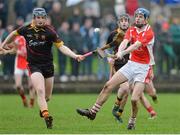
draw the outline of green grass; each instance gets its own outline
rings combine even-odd
[[[84,134],[100,133],[101,134],[114,134],[124,133],[128,134],[145,133],[153,134],[162,133],[180,133],[180,94],[159,94],[159,104],[153,104],[150,98],[150,100],[158,114],[157,118],[153,120],[149,120],[148,115],[145,109],[140,105],[139,113],[137,119],[136,130],[130,131],[126,129],[127,124],[130,113],[130,100],[125,109],[123,116],[124,123],[120,125],[114,119],[111,114],[112,105],[116,96],[112,94],[110,98],[106,103],[98,114],[96,120],[92,121],[80,116],[76,113],[75,109],[79,107],[81,108],[85,108],[89,107],[94,104],[97,94],[57,94],[53,95],[51,100],[49,103],[49,112],[53,115],[54,121],[54,126],[52,130],[46,129],[44,121],[39,116],[39,110],[36,103],[34,109],[27,108],[23,108],[20,98],[16,95],[0,95],[0,133],[13,134],[11,133],[23,134],[21,133],[42,134],[65,134],[69,133]]]

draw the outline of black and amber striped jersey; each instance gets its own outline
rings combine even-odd
[[[123,40],[125,34],[124,31],[119,28],[116,29],[110,33],[110,34],[107,40],[107,44],[108,44],[112,47],[113,47],[114,52],[115,54],[118,50],[119,45],[120,45]]]
[[[115,55],[118,51],[119,45],[120,45],[124,38],[125,32],[119,28],[116,29],[110,33],[110,34],[107,40],[107,44],[109,44],[112,48],[113,46],[114,53]],[[129,54],[127,54],[123,57],[125,58],[121,60],[115,60],[115,67],[116,65],[120,65],[122,66],[127,63],[127,62],[129,59]]]
[[[20,27],[20,28],[16,30],[17,34],[24,36],[24,37],[26,40],[27,56],[27,60],[29,64],[41,64],[45,65],[48,64],[52,64],[53,60],[52,51],[52,46],[55,45],[58,47],[59,47],[64,44],[62,40],[61,41],[59,37],[57,34],[51,26],[47,25],[41,28],[38,28],[32,25],[33,24],[28,24],[28,25]]]

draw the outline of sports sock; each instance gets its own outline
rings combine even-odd
[[[120,108],[118,111],[118,115],[121,116],[123,112],[123,109]]]
[[[136,118],[134,117],[130,117],[129,122],[130,123],[131,123],[135,124],[136,120]]]
[[[43,110],[41,113],[44,118],[46,118],[50,115],[49,114],[48,110]]]
[[[18,87],[17,90],[23,101],[27,100],[26,99],[26,95],[25,97],[24,90],[22,88]]]
[[[148,109],[147,107],[147,111],[151,114],[153,112],[155,112],[153,108],[152,107],[151,105]]]
[[[101,107],[102,106],[96,103],[94,105],[90,110],[91,113],[95,113],[96,115],[97,111],[98,113]]]

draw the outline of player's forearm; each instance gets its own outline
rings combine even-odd
[[[6,50],[6,53],[11,54],[15,54],[16,53],[16,49],[14,48],[13,48],[9,50]]]
[[[77,55],[67,47],[63,45],[59,47],[59,50],[64,54],[71,57],[72,58],[76,59]]]
[[[16,36],[15,32],[16,33],[15,31],[14,31],[10,33],[1,45],[2,48],[7,44],[11,43],[15,38]]]
[[[126,39],[124,39],[121,43],[118,49],[118,52],[123,52],[121,51],[125,50],[125,48],[126,48],[129,41]]]
[[[126,50],[122,51],[123,53],[123,55],[129,54],[131,52],[138,49],[141,45],[141,43],[139,42],[135,42],[133,45],[129,46]]]

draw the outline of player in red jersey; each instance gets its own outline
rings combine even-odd
[[[109,45],[109,49],[111,47],[113,47],[114,53],[117,53],[119,45],[123,40],[124,35],[130,24],[130,19],[128,15],[129,14],[121,14],[118,18],[117,24],[118,22],[118,28],[111,32],[111,33],[108,38],[106,46]],[[124,82],[126,83],[121,84],[117,94],[117,98],[114,105],[112,112],[112,113],[116,120],[117,120],[121,123],[122,121],[121,116],[123,112],[125,105],[127,101],[130,89],[128,82]],[[123,60],[118,60],[120,59],[115,60],[111,59],[110,66],[112,70],[110,70],[112,76],[115,72],[116,72],[123,66],[128,62],[129,58],[129,54],[128,54],[124,56]],[[141,102],[145,108],[149,113],[150,114],[150,118],[155,118],[156,114],[156,113],[150,103],[144,95],[144,93],[140,98]],[[150,76],[149,81],[146,85],[145,91],[154,99],[152,100],[156,102],[157,100],[156,92],[152,82],[152,77]],[[153,73],[152,68],[150,74],[151,75],[153,75]],[[112,61],[112,65],[111,63]],[[154,64],[153,62],[152,64]]]
[[[130,19],[128,14],[122,13],[124,14],[119,15],[117,22],[118,26],[118,28],[112,31],[108,37],[106,45],[104,45],[102,50],[105,48],[113,48],[113,52],[116,53],[117,53],[119,45],[123,40],[125,33],[129,27],[130,25]],[[118,122],[122,123],[122,119],[121,117],[126,103],[131,89],[128,82],[126,82],[121,84],[118,91],[117,96],[113,109],[112,108],[112,113],[115,118]],[[115,72],[116,72],[123,66],[128,62],[129,58],[129,54],[128,54],[124,56],[123,60],[119,60],[119,59],[114,60],[113,58],[109,58],[110,60],[110,79]],[[155,118],[156,114],[156,113],[148,100],[145,96],[144,93],[140,98],[141,102],[150,115],[150,118]],[[152,83],[147,83],[146,86],[145,91],[149,90],[148,91],[148,94],[152,94],[149,96],[153,97],[156,97],[156,93],[154,93],[152,88],[154,88],[155,87],[150,87]],[[151,71],[150,73],[152,73]],[[149,80],[151,80],[150,78]]]
[[[145,85],[147,78],[148,73],[153,56],[152,52],[152,48],[154,43],[154,34],[152,29],[148,23],[149,13],[150,12],[146,9],[142,8],[138,8],[135,13],[135,22],[134,26],[130,27],[127,31],[125,35],[123,42],[122,40],[120,47],[119,45],[118,53],[116,54],[119,59],[122,59],[124,55],[130,53],[130,59],[127,64],[126,64],[114,74],[112,78],[105,84],[94,105],[89,109],[77,109],[77,111],[80,115],[88,117],[89,119],[94,120],[96,116],[96,114],[107,100],[113,89],[117,86],[127,81],[128,81],[134,84],[131,100],[132,108],[132,112],[127,128],[128,129],[130,130],[135,129],[135,122],[138,110],[138,108],[137,104],[140,97],[142,95],[145,88]],[[127,47],[127,45],[129,42],[131,46]]]
[[[17,36],[14,41],[14,43],[17,49],[16,54],[14,70],[15,83],[16,87],[17,90],[22,99],[23,103],[25,107],[33,107],[34,103],[35,95],[35,91],[32,86],[32,83],[29,77],[28,76],[27,61],[26,59],[27,55],[26,46],[26,42],[23,36]],[[30,102],[28,106],[28,104],[27,99],[25,95],[24,90],[22,83],[23,75],[26,75],[28,78],[28,86],[30,98]]]

